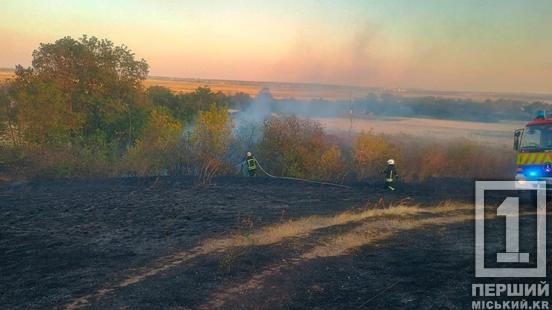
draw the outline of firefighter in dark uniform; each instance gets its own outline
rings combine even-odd
[[[390,158],[387,162],[388,165],[384,172],[385,176],[385,189],[391,190],[392,191],[396,190],[396,184],[399,176],[398,175],[394,160]]]
[[[257,160],[253,157],[251,152],[247,152],[247,155],[245,160],[245,164],[247,168],[248,174],[251,178],[252,177],[256,175],[257,165]]]

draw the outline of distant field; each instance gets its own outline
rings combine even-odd
[[[365,96],[369,93],[369,89],[364,89],[350,90],[354,88],[337,86],[327,86],[312,84],[275,83],[267,82],[230,81],[222,80],[192,79],[179,79],[151,77],[144,82],[145,87],[156,86],[156,85],[170,88],[172,91],[186,93],[191,92],[200,87],[208,87],[216,92],[220,91],[228,95],[232,95],[241,92],[246,93],[254,97],[263,87],[268,87],[274,97],[278,99],[291,98],[299,100],[306,100],[322,98],[328,100],[348,99],[351,93],[356,97],[361,97]],[[14,76],[13,71],[0,70],[0,83]]]
[[[239,81],[196,79],[176,79],[151,77],[144,82],[146,86],[158,85],[167,87],[176,92],[190,92],[200,87],[208,87],[215,91],[220,91],[228,95],[232,95],[241,92],[246,93],[254,97],[262,88],[267,87],[275,98],[279,99],[292,98],[299,100],[323,99],[330,100],[340,100],[347,99],[351,96],[358,98],[366,96],[368,93],[376,91],[375,89],[361,88],[342,86],[325,85],[267,82]]]
[[[422,137],[443,140],[449,140],[457,138],[464,138],[478,142],[503,147],[511,147],[513,139],[513,131],[524,126],[524,122],[500,122],[496,123],[474,122],[430,119],[415,118],[385,118],[371,119],[361,118],[353,119],[353,132],[367,131],[372,130],[377,133],[381,133],[391,135],[399,135],[403,134],[415,137]],[[350,130],[350,120],[347,118],[316,118],[329,131],[345,132]]]
[[[399,96],[411,97],[434,96],[446,98],[470,98],[474,100],[479,100],[504,98],[529,101],[538,100],[552,102],[552,94],[499,93],[485,92],[462,92],[391,88],[375,88],[351,86],[329,85],[301,83],[267,82],[224,80],[209,79],[177,78],[151,76],[143,83],[147,87],[155,85],[168,87],[175,92],[181,92],[185,93],[190,92],[200,87],[208,87],[215,91],[220,91],[228,95],[232,95],[242,91],[254,97],[263,87],[268,87],[275,98],[279,99],[292,98],[299,100],[324,99],[327,100],[345,100],[364,97],[370,93],[380,94],[386,92],[392,93]],[[0,69],[0,83],[14,76],[13,71],[9,69]]]
[[[8,79],[13,77],[14,75],[14,73],[9,71],[4,71],[0,70],[0,83]]]
[[[246,81],[220,80],[201,79],[155,77],[151,77],[145,82],[145,86],[159,85],[167,87],[177,92],[189,92],[201,86],[206,86],[215,91],[220,91],[228,95],[234,94],[238,92],[243,92],[254,96],[264,87],[268,87],[274,97],[278,99],[293,98],[299,100],[324,99],[327,100],[347,100],[351,98],[362,98],[371,93],[379,94],[384,93],[391,93],[398,96],[413,97],[418,97],[433,96],[445,98],[453,98],[464,99],[468,98],[479,101],[483,101],[487,99],[495,100],[501,98],[530,101],[537,100],[552,102],[552,94],[501,93],[485,92],[468,92],[438,91],[414,89],[386,88],[377,88],[350,86],[330,85],[299,83],[264,82]]]

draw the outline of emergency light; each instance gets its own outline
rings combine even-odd
[[[546,119],[546,112],[544,111],[537,111],[535,119],[542,119],[542,120]]]
[[[538,177],[540,174],[540,170],[538,169],[527,169],[525,172],[526,175],[530,177]]]

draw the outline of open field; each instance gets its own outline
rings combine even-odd
[[[273,82],[235,81],[225,80],[196,79],[192,78],[171,78],[150,76],[144,83],[145,87],[156,86],[163,86],[168,88],[175,92],[189,93],[200,87],[208,87],[216,92],[220,91],[227,95],[233,95],[240,92],[246,93],[254,97],[258,94],[261,89],[265,87],[269,88],[274,98],[278,99],[293,98],[299,100],[306,100],[323,98],[329,100],[348,99],[352,93],[357,97],[361,97],[365,96],[371,91],[375,91],[375,89],[370,89],[342,86],[334,86],[311,84],[281,83]],[[0,83],[10,78],[15,77],[13,71],[5,70],[0,70]]]
[[[0,185],[0,256],[1,262],[0,305],[3,309],[78,308],[105,309],[313,309],[465,309],[470,307],[473,276],[473,183],[468,180],[437,180],[431,184],[406,185],[401,192],[391,194],[380,190],[381,184],[357,184],[350,189],[314,186],[309,184],[260,178],[229,178],[219,178],[211,187],[193,187],[193,179],[183,178],[98,180],[94,181],[65,181]],[[490,219],[487,228],[503,231],[502,222]],[[494,246],[504,246],[491,235]]]
[[[297,100],[323,99],[328,100],[348,100],[352,98],[362,98],[371,93],[391,93],[399,96],[412,97],[434,96],[446,98],[471,99],[481,101],[488,99],[495,99],[504,98],[529,101],[538,100],[552,102],[552,94],[508,93],[439,91],[412,89],[363,87],[355,86],[300,83],[272,82],[226,80],[191,78],[178,78],[151,76],[143,83],[147,87],[156,85],[168,87],[175,92],[190,92],[200,87],[208,87],[215,91],[220,91],[228,95],[232,95],[241,92],[256,96],[263,87],[268,87],[275,98],[280,99],[293,98]],[[14,76],[13,70],[7,69],[0,69],[0,83]]]
[[[8,79],[9,79],[14,77],[14,73],[12,71],[8,71],[0,70],[0,84]]]
[[[158,85],[167,87],[176,92],[190,92],[200,87],[209,87],[215,92],[220,91],[228,95],[232,95],[241,92],[246,93],[254,97],[259,93],[262,88],[268,87],[274,98],[279,99],[292,98],[298,100],[306,100],[322,98],[328,100],[339,100],[348,99],[351,93],[354,92],[356,96],[365,96],[370,92],[369,89],[364,89],[341,86],[334,86],[311,84],[279,83],[275,82],[232,81],[224,80],[192,79],[176,79],[151,77],[144,82],[146,86]]]
[[[328,100],[348,99],[352,94],[356,97],[363,97],[377,89],[342,86],[292,83],[264,82],[246,81],[219,80],[213,79],[177,78],[161,77],[151,76],[144,83],[145,87],[156,86],[163,86],[168,88],[175,92],[189,93],[200,87],[208,87],[216,92],[220,91],[227,95],[233,95],[240,92],[246,93],[254,97],[258,94],[261,89],[265,87],[269,88],[274,98],[278,99],[293,98],[299,100],[306,100],[322,98]],[[12,70],[0,69],[0,83],[15,76]]]
[[[389,135],[408,135],[408,136],[442,140],[449,140],[457,138],[465,138],[474,141],[491,145],[511,148],[513,139],[513,133],[515,129],[523,128],[526,123],[520,122],[474,122],[432,119],[416,118],[391,117],[387,118],[353,118],[352,132],[372,131]],[[329,131],[348,132],[351,127],[350,119],[344,117],[342,118],[315,118]]]
[[[324,100],[346,100],[365,97],[371,93],[379,94],[386,93],[391,93],[398,96],[411,97],[417,97],[432,96],[446,98],[469,99],[480,101],[504,98],[529,101],[538,100],[552,102],[552,94],[504,93],[482,92],[469,92],[439,91],[412,89],[364,87],[356,86],[297,83],[273,82],[242,81],[207,79],[179,78],[159,77],[151,76],[145,83],[146,86],[159,85],[167,87],[176,92],[189,92],[201,86],[206,86],[216,91],[220,91],[228,95],[232,95],[238,92],[243,92],[255,96],[261,89],[265,87],[269,88],[273,96],[277,99],[293,98],[297,100],[326,99]]]

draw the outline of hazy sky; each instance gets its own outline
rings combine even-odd
[[[41,42],[51,42],[66,35],[77,37],[86,34],[109,39],[118,44],[125,44],[150,64],[152,75],[209,78],[350,84],[385,87],[409,87],[444,90],[462,90],[552,92],[552,1],[466,0],[343,1],[269,0],[246,1],[216,0],[207,1],[147,0],[76,0],[56,1],[0,0],[0,67],[12,67],[16,64],[30,65],[32,51]]]

